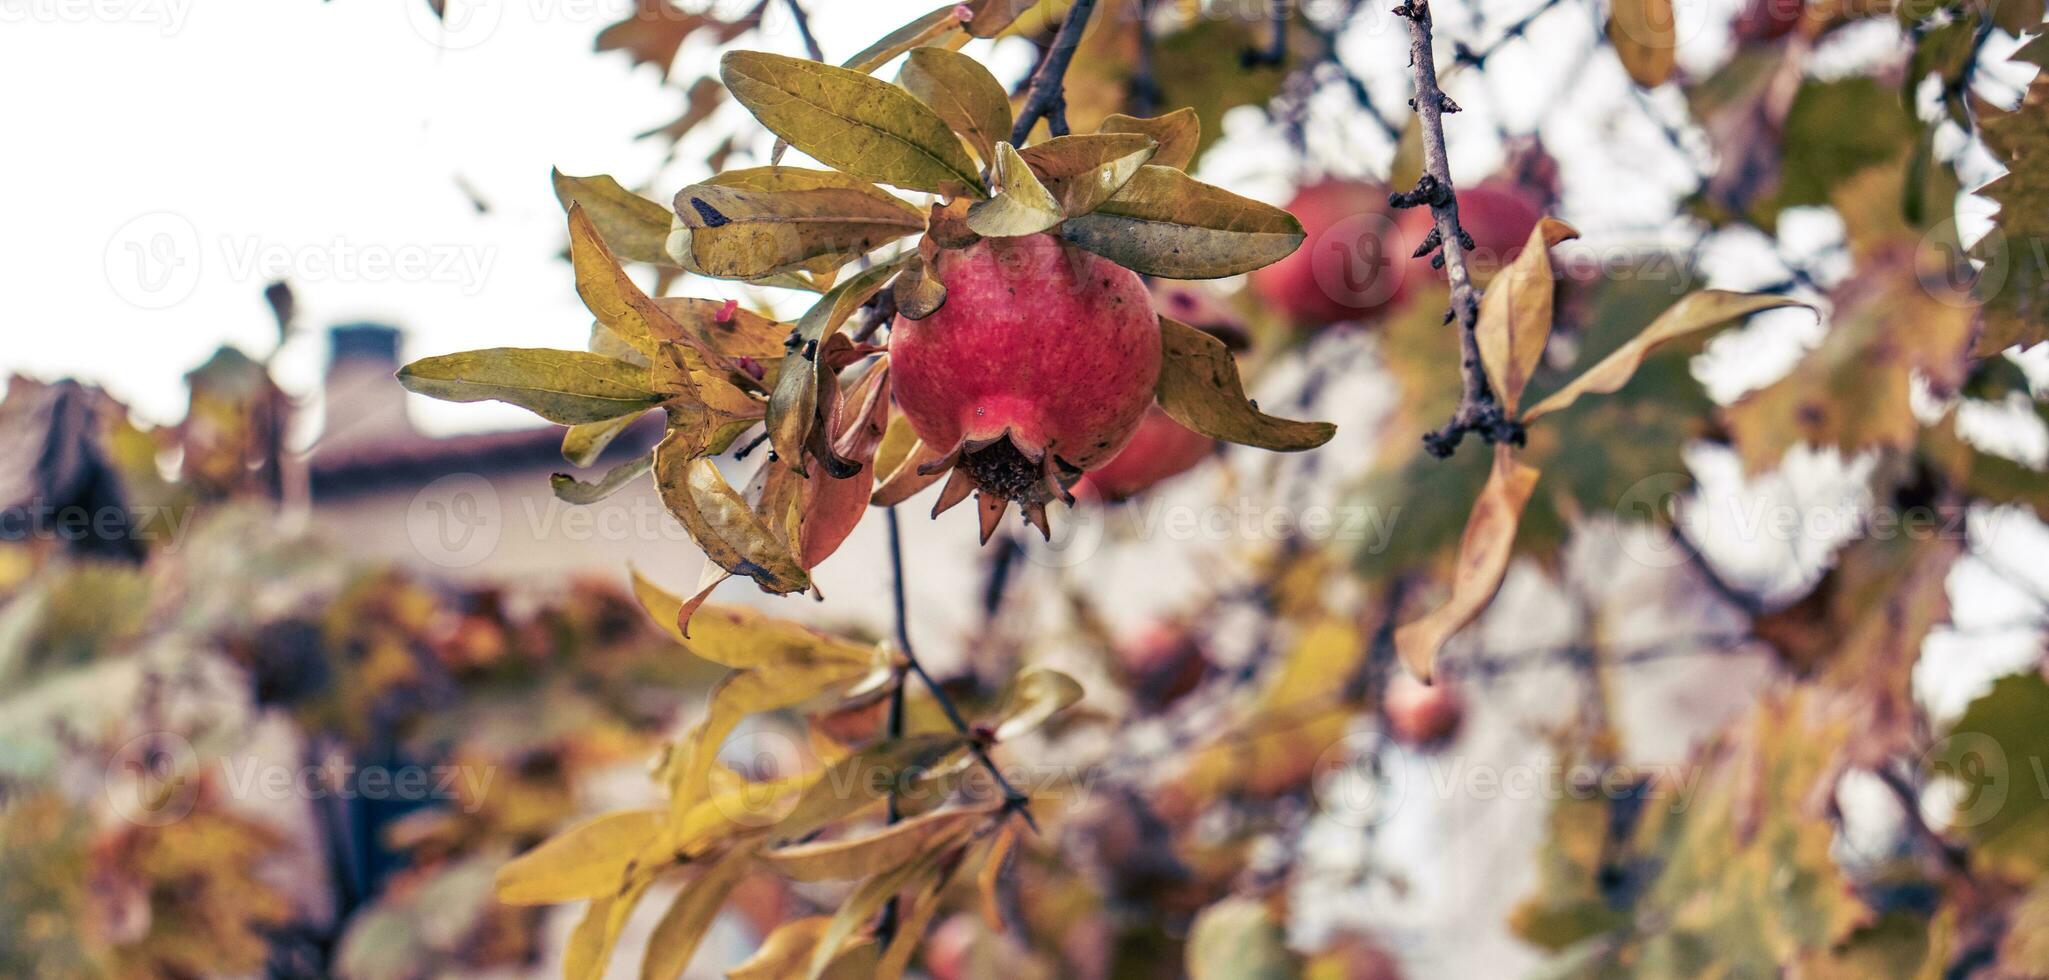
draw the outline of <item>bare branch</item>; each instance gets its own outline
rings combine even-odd
[[[1045,118],[1054,137],[1068,134],[1068,126],[1065,114],[1064,77],[1094,9],[1095,0],[1078,0],[1067,13],[1044,59],[1032,77],[1026,101],[1015,122],[1011,137],[1012,145],[1022,145],[1040,119]]]
[[[1391,205],[1398,207],[1430,206],[1437,227],[1417,255],[1427,254],[1433,244],[1442,251],[1440,263],[1446,272],[1452,296],[1448,321],[1456,321],[1460,337],[1463,392],[1452,418],[1445,426],[1424,436],[1426,450],[1441,459],[1450,456],[1467,432],[1479,434],[1490,443],[1522,443],[1523,427],[1503,412],[1486,379],[1477,339],[1478,291],[1473,286],[1465,254],[1474,244],[1459,222],[1458,205],[1446,155],[1442,116],[1459,110],[1439,87],[1432,46],[1432,23],[1429,0],[1406,0],[1393,12],[1409,21],[1415,94],[1412,104],[1420,119],[1425,171],[1414,190],[1389,196]]]
[[[821,48],[812,31],[807,13],[800,4],[799,0],[785,0],[797,30],[809,56],[813,61],[825,61]]]

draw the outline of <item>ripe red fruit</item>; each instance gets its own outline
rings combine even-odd
[[[1748,0],[1733,22],[1733,33],[1738,40],[1748,42],[1763,42],[1783,37],[1793,31],[1803,17],[1803,0]]]
[[[1476,282],[1482,284],[1514,260],[1543,216],[1538,195],[1512,182],[1491,178],[1457,191],[1461,225],[1473,240],[1473,248],[1466,250],[1467,264]],[[1412,251],[1422,242],[1435,221],[1429,207],[1405,209],[1399,220],[1399,240]],[[1443,269],[1432,270],[1430,255],[1411,260],[1415,267],[1443,279]]]
[[[942,308],[921,320],[897,317],[890,337],[893,395],[922,442],[947,454],[924,472],[953,468],[934,515],[977,491],[985,543],[1012,500],[1020,503],[1028,520],[1049,535],[1043,505],[1067,492],[1083,472],[1109,462],[1133,435],[1152,400],[1160,365],[1160,333],[1149,295],[1138,275],[1112,262],[1043,234],[980,241],[963,250],[940,250],[930,270],[948,291]]]
[[[1217,441],[1186,428],[1157,406],[1149,410],[1125,448],[1107,464],[1085,475],[1078,489],[1083,493],[1111,501],[1128,499],[1163,481],[1192,469],[1212,454]]]
[[[1321,326],[1340,321],[1366,319],[1399,303],[1407,295],[1408,255],[1414,244],[1403,245],[1386,187],[1374,182],[1331,180],[1302,188],[1286,207],[1304,224],[1304,244],[1285,258],[1250,274],[1254,294],[1302,326]]]
[[[1463,704],[1457,694],[1443,681],[1427,686],[1404,673],[1391,678],[1383,697],[1383,714],[1390,732],[1397,741],[1413,746],[1428,746],[1443,742],[1455,733],[1463,717]]]
[[[1159,711],[1194,690],[1208,673],[1210,660],[1200,638],[1185,624],[1169,620],[1153,622],[1129,641],[1119,645],[1116,651],[1119,670],[1137,704],[1148,713]]]

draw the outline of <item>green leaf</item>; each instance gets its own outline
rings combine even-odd
[[[654,469],[657,487],[665,504],[715,564],[734,574],[752,578],[764,590],[782,595],[807,589],[810,581],[787,546],[772,533],[728,484],[711,460],[699,457],[678,430],[672,430],[654,452]]]
[[[898,83],[931,108],[959,135],[967,140],[984,162],[994,162],[996,144],[1008,139],[1013,120],[1010,101],[1001,84],[977,60],[945,48],[928,46],[913,49],[898,76]]]
[[[647,389],[647,369],[629,363],[591,353],[548,349],[498,348],[425,358],[400,370],[398,378],[409,391],[452,402],[502,401],[524,408],[550,421],[566,425],[601,422],[644,410],[662,402],[662,396]]]
[[[1147,136],[1160,144],[1150,163],[1186,171],[1201,144],[1201,126],[1199,117],[1193,107],[1184,107],[1161,116],[1148,118],[1117,114],[1106,117],[1097,129],[1099,133],[1135,133]]]
[[[770,399],[766,421],[772,447],[799,475],[809,475],[804,462],[806,444],[818,422],[820,372],[817,355],[849,317],[879,291],[898,270],[899,261],[878,263],[845,280],[821,298],[798,322],[796,351],[786,359]]]
[[[932,193],[954,193],[962,189],[980,196],[984,193],[977,171],[960,140],[939,116],[903,89],[853,70],[763,52],[733,51],[721,58],[721,76],[734,95],[773,133],[830,167],[861,178]]]
[[[597,482],[586,483],[566,474],[552,474],[551,486],[557,498],[574,505],[591,505],[608,498],[652,468],[652,451],[611,467]]]
[[[683,189],[676,198],[679,228],[669,243],[678,261],[692,271],[714,277],[752,280],[827,263],[836,267],[890,241],[925,230],[926,217],[919,209],[863,180],[834,172],[785,167],[765,167],[724,173]]]
[[[1297,451],[1319,447],[1333,438],[1337,427],[1329,423],[1289,421],[1261,413],[1246,397],[1234,358],[1222,341],[1202,331],[1166,317],[1161,317],[1162,366],[1155,390],[1161,407],[1175,420],[1202,435],[1276,451]]]
[[[664,810],[635,810],[609,813],[569,827],[532,850],[507,863],[497,873],[495,888],[499,901],[516,905],[546,905],[615,894],[633,857],[659,837],[666,821]]]
[[[1144,134],[1097,134],[1058,137],[1025,147],[1020,153],[1057,200],[1062,214],[1072,218],[1093,212],[1125,187],[1155,155],[1159,144]]]
[[[563,174],[559,169],[552,172],[554,189],[565,212],[579,205],[595,224],[604,241],[614,253],[628,260],[663,266],[674,266],[664,246],[669,236],[674,216],[658,202],[645,198],[626,189],[610,176],[574,177]]]
[[[1268,265],[1293,252],[1305,238],[1301,224],[1289,213],[1192,179],[1176,169],[1146,165],[1125,187],[1093,213],[1070,219],[1062,227],[1062,235],[1069,241],[1143,274],[1186,279],[1208,279],[1240,274]]]
[[[969,206],[966,225],[977,234],[988,237],[1011,237],[1035,234],[1047,230],[1060,222],[1065,216],[1059,203],[1038,179],[1017,151],[1006,142],[996,144],[992,178],[998,190],[994,196]]]

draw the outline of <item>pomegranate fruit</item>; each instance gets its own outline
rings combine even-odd
[[[1398,304],[1406,295],[1413,243],[1404,245],[1385,185],[1367,181],[1330,180],[1302,188],[1286,207],[1304,225],[1304,245],[1282,259],[1250,274],[1253,293],[1301,326],[1318,327],[1341,321],[1365,319]]]
[[[1476,283],[1483,284],[1514,260],[1543,215],[1538,195],[1514,183],[1495,177],[1457,191],[1461,225],[1473,240],[1473,247],[1466,251],[1467,266]],[[1423,242],[1435,220],[1428,207],[1405,209],[1399,219],[1397,239],[1411,254]],[[1414,275],[1429,274],[1444,279],[1444,270],[1432,268],[1432,256],[1409,259]]]
[[[1209,671],[1211,661],[1199,636],[1186,624],[1171,619],[1152,622],[1127,642],[1119,644],[1116,653],[1118,671],[1129,687],[1134,701],[1146,714],[1156,713],[1196,689]]]
[[[1110,501],[1125,500],[1198,465],[1214,451],[1217,441],[1186,428],[1156,405],[1148,411],[1129,442],[1110,462],[1084,476],[1078,489],[1087,495]]]
[[[1803,12],[1803,0],[1748,0],[1735,19],[1732,29],[1737,40],[1748,42],[1763,42],[1783,37],[1792,32],[1801,20]]]
[[[1428,686],[1406,674],[1397,674],[1389,683],[1383,697],[1383,712],[1389,731],[1398,742],[1413,746],[1429,746],[1441,743],[1455,734],[1463,717],[1463,703],[1445,681]]]
[[[1028,521],[1050,536],[1043,505],[1056,498],[1065,498],[1082,473],[1108,463],[1128,443],[1152,402],[1161,362],[1159,323],[1144,285],[1135,273],[1098,256],[1042,234],[982,240],[964,249],[939,251],[930,269],[947,291],[945,304],[924,319],[896,318],[889,339],[895,400],[922,441],[946,454],[920,471],[953,470],[934,511],[935,516],[975,492],[980,500],[982,539],[986,542],[1012,501],[1020,504]]]

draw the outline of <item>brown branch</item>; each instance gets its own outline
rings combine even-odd
[[[1438,249],[1442,252],[1432,263],[1445,269],[1450,286],[1451,308],[1446,321],[1457,323],[1460,337],[1463,391],[1452,418],[1445,426],[1423,437],[1426,448],[1435,457],[1449,457],[1467,433],[1476,433],[1491,443],[1522,443],[1522,426],[1504,413],[1487,382],[1477,340],[1478,293],[1471,280],[1465,254],[1474,244],[1460,224],[1457,200],[1445,149],[1442,116],[1459,110],[1439,87],[1432,46],[1432,23],[1429,0],[1406,0],[1393,12],[1409,21],[1412,66],[1416,91],[1412,105],[1419,117],[1426,170],[1414,190],[1389,196],[1394,207],[1430,206],[1436,225],[1417,252],[1418,257]]]
[[[786,4],[802,41],[811,60],[823,62],[825,60],[820,46],[811,28],[807,12],[803,9],[798,0],[786,0]]]
[[[1015,122],[1010,141],[1013,146],[1022,145],[1040,119],[1045,119],[1053,136],[1065,136],[1069,130],[1065,114],[1064,76],[1079,44],[1095,5],[1095,0],[1078,0],[1069,10],[1053,40],[1046,57],[1032,76],[1026,101]]]

